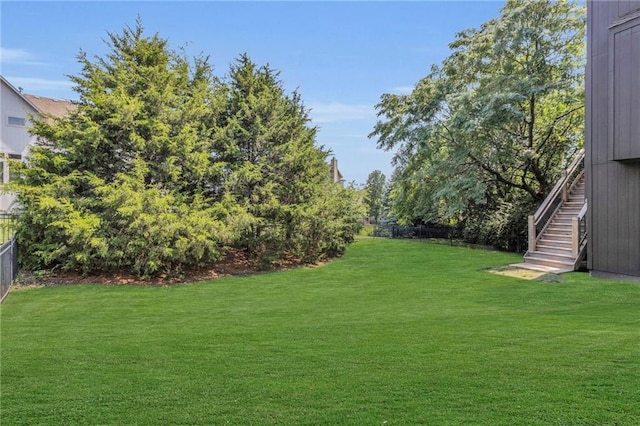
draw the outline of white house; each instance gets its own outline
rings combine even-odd
[[[28,132],[31,126],[30,117],[35,115],[41,117],[48,115],[63,116],[75,108],[74,104],[65,100],[59,100],[32,95],[24,94],[8,82],[4,77],[0,76],[0,112],[2,123],[0,141],[0,182],[7,183],[9,179],[8,159],[22,159],[28,152],[29,146],[35,142],[37,138]],[[0,211],[8,211],[15,200],[15,194],[9,193],[0,193]]]

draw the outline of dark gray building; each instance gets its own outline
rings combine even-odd
[[[587,1],[586,127],[585,154],[586,196],[588,201],[587,222],[588,240],[587,251],[588,267],[593,275],[640,279],[640,1]]]

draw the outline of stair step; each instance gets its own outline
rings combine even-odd
[[[541,252],[537,250],[536,251],[530,252],[529,255],[533,255],[534,257],[541,258],[545,258],[550,260],[572,262],[574,258],[571,254],[553,254]]]
[[[572,228],[572,222],[564,223],[560,223],[553,221],[547,226],[546,230],[560,230],[565,231],[565,230],[570,232]]]
[[[561,208],[560,211],[567,210],[573,210],[580,209],[582,208],[584,204],[584,200],[572,201],[569,200],[564,203]]]
[[[546,232],[543,234],[543,238],[546,238],[552,240],[558,240],[563,241],[568,240],[566,241],[571,241],[571,235],[570,233],[550,232]]]
[[[571,255],[572,251],[571,247],[562,247],[554,245],[547,245],[538,243],[536,246],[536,251],[543,253],[568,255]]]
[[[548,224],[546,229],[554,228],[555,229],[564,229],[571,230],[572,228],[572,220],[564,220],[562,221],[554,219]]]
[[[551,247],[560,248],[570,250],[572,246],[572,244],[570,240],[563,241],[553,240],[541,239],[536,243],[536,247],[540,246]]]
[[[568,269],[572,270],[574,261],[573,257],[569,256],[557,255],[552,255],[536,251],[534,252],[526,254],[524,259],[525,263],[529,263],[560,268]]]
[[[574,269],[573,264],[570,264],[562,262],[557,262],[534,258],[526,258],[525,263],[544,266],[547,266],[569,271]]]
[[[541,239],[536,243],[536,247],[540,246],[541,245],[547,247],[553,247],[565,249],[569,249],[573,246],[572,245],[571,241],[567,239],[566,241],[548,240]]]
[[[541,236],[542,238],[547,237],[555,237],[556,239],[565,240],[570,240],[572,236],[572,234],[571,229],[553,228],[548,228]]]
[[[573,224],[572,226],[573,220],[571,219],[563,220],[559,220],[555,219],[547,226],[549,227],[553,226],[556,227],[560,227],[568,229],[572,229]]]

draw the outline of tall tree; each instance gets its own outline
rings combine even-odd
[[[387,192],[387,185],[386,176],[379,170],[375,170],[369,174],[365,186],[365,202],[368,208],[370,217],[373,217],[376,223],[383,213],[385,197]]]
[[[451,45],[452,53],[440,67],[433,66],[431,72],[418,83],[410,95],[384,94],[378,106],[380,119],[371,135],[377,137],[379,149],[397,149],[395,159],[398,170],[394,182],[394,194],[404,202],[394,207],[405,219],[416,213],[426,220],[464,220],[482,211],[497,211],[504,203],[530,206],[540,202],[552,187],[562,168],[582,145],[584,44],[584,7],[568,1],[545,1],[508,0],[499,17],[484,24],[479,28],[462,31]]]
[[[225,164],[227,189],[237,203],[245,209],[247,219],[238,235],[238,244],[267,260],[280,257],[284,252],[312,261],[323,255],[323,239],[329,236],[329,232],[312,232],[313,239],[304,222],[312,219],[311,210],[317,218],[323,216],[318,208],[331,208],[326,197],[333,199],[337,190],[330,181],[326,163],[328,151],[315,145],[316,128],[310,125],[308,113],[298,93],[286,94],[277,72],[268,66],[257,66],[245,53],[230,66],[225,114],[216,130],[216,147],[220,160]],[[355,199],[343,190],[343,195],[355,205]],[[315,228],[319,231],[330,224],[316,223]],[[341,220],[339,216],[332,219],[326,216],[326,221]]]
[[[206,59],[197,58],[191,63],[183,56],[169,49],[166,41],[157,35],[146,36],[139,21],[134,28],[125,28],[122,34],[108,33],[109,54],[92,60],[82,51],[78,57],[82,70],[79,76],[70,77],[80,98],[77,111],[64,118],[37,122],[32,132],[40,137],[16,183],[22,210],[18,235],[22,242],[22,261],[31,268],[59,267],[84,271],[108,270],[124,268],[143,276],[153,275],[214,260],[220,255],[222,242],[228,237],[225,224],[226,212],[210,198],[212,182],[221,182],[221,173],[209,160],[212,143],[211,115],[215,108],[215,80]]]

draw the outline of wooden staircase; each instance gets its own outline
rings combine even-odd
[[[579,268],[586,252],[586,219],[587,201],[585,196],[584,157],[584,151],[581,150],[575,160],[565,171],[562,177],[534,215],[529,217],[529,249],[524,257],[524,263],[511,266],[541,271],[559,273],[573,271]]]
[[[576,254],[574,254],[573,239],[573,219],[578,217],[585,204],[585,182],[583,176],[574,186],[566,201],[562,204],[537,239],[535,249],[526,253],[524,259],[525,264],[545,266],[558,269],[564,271],[572,271],[576,269]]]

